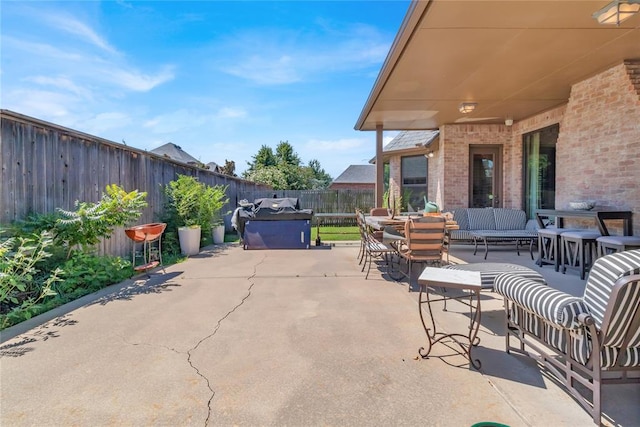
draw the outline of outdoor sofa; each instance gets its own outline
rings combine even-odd
[[[474,256],[476,252],[478,243],[482,243],[485,248],[484,258],[487,258],[489,244],[508,243],[515,243],[518,256],[520,244],[529,244],[529,252],[533,260],[533,244],[537,239],[537,224],[535,220],[527,220],[527,216],[523,210],[500,208],[459,208],[451,211],[460,229],[450,231],[450,243],[475,243]]]
[[[605,383],[640,382],[640,249],[607,255],[597,259],[589,273],[583,296],[575,297],[543,284],[509,273],[502,274],[495,279],[494,290],[504,297],[506,316],[506,351],[519,353],[534,358],[545,368],[554,374],[570,393],[592,416],[595,423],[601,424],[601,385]],[[518,346],[511,346],[510,337],[517,339]]]

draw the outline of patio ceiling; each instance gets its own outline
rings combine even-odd
[[[426,0],[412,2],[376,82],[355,126],[355,130],[375,130],[378,124],[385,130],[407,130],[438,129],[442,124],[459,123],[503,123],[508,117],[517,121],[568,102],[571,86],[627,59],[640,58],[640,13],[618,26],[599,25],[591,14],[608,4],[609,0],[521,0],[499,1],[469,0]],[[477,102],[476,110],[469,114],[461,114],[457,109],[462,102]]]

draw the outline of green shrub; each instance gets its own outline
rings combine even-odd
[[[10,238],[0,243],[0,327],[5,328],[19,311],[25,319],[30,319],[33,310],[47,297],[55,295],[53,288],[54,284],[62,280],[63,270],[56,268],[52,271],[41,274],[40,264],[45,259],[51,256],[47,249],[53,244],[53,239],[49,233],[43,233],[29,237]]]
[[[63,296],[74,292],[80,289],[85,290],[87,294],[98,290],[112,284],[120,282],[133,276],[133,271],[131,262],[118,257],[108,256],[101,256],[74,251],[70,259],[63,264],[62,268],[65,272],[64,280],[56,285],[56,289],[59,295]]]

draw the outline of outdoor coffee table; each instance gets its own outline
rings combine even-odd
[[[420,285],[419,306],[420,318],[427,337],[427,347],[421,347],[418,351],[423,360],[427,358],[435,344],[444,340],[454,341],[460,349],[460,354],[466,357],[474,368],[480,369],[481,365],[480,360],[472,358],[471,350],[481,341],[477,335],[479,330],[481,314],[480,299],[480,293],[482,289],[481,273],[477,271],[468,271],[426,267],[417,280]],[[450,299],[454,299],[468,306],[470,310],[470,322],[468,334],[438,332],[433,315],[432,302],[444,301],[444,308],[446,312],[446,302]],[[440,297],[435,299],[430,296],[431,292],[428,288],[442,288],[443,292]],[[422,308],[423,304],[426,304],[429,315],[430,325],[426,323]],[[449,291],[452,295],[444,295]]]

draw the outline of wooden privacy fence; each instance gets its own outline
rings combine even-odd
[[[258,198],[269,198],[275,195],[278,197],[291,197],[298,198],[300,203],[301,208],[311,209],[317,214],[328,214],[355,213],[355,209],[359,208],[366,212],[375,206],[375,194],[374,190],[355,190],[342,189],[338,190],[261,190],[247,191],[239,194],[239,198],[248,200],[250,202]],[[323,219],[322,223],[325,225],[355,225],[355,218],[341,218],[337,216],[333,218],[328,217]]]
[[[137,190],[147,192],[148,206],[137,223],[141,224],[158,221],[162,213],[165,199],[163,188],[179,174],[194,176],[208,185],[225,185],[230,202],[222,211],[232,211],[237,204],[239,194],[260,190],[268,191],[266,186],[180,163],[164,157],[5,110],[0,110],[0,151],[2,162],[0,181],[0,224],[7,224],[13,221],[23,219],[30,213],[52,213],[58,208],[73,210],[75,201],[98,202],[108,184],[116,184],[128,191]],[[98,250],[102,253],[124,256],[130,255],[131,243],[122,230],[117,230],[112,237],[104,242]],[[228,215],[226,221],[228,230],[230,220]]]

